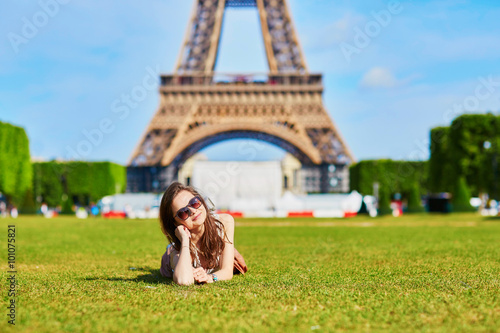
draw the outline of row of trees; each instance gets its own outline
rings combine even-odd
[[[402,197],[408,199],[408,210],[414,212],[419,212],[424,210],[420,203],[420,197],[422,193],[426,193],[428,188],[428,163],[423,161],[396,161],[388,159],[382,159],[380,160],[367,160],[354,164],[350,168],[350,184],[351,190],[355,190],[364,195],[369,195],[374,194],[374,183],[378,184],[379,207],[382,214],[390,211],[390,197],[396,193],[400,193]]]
[[[126,170],[123,166],[109,162],[65,162],[51,161],[49,162],[39,162],[33,164],[33,193],[35,197],[53,207],[58,206],[63,207],[63,211],[68,212],[74,204],[87,205],[91,202],[95,202],[107,195],[124,192],[126,185]]]
[[[408,201],[409,210],[417,211],[421,210],[419,200],[421,194],[448,192],[452,193],[454,211],[466,211],[471,210],[469,199],[471,195],[478,196],[484,193],[488,193],[490,197],[497,197],[500,190],[500,176],[498,172],[498,159],[500,159],[500,116],[489,114],[468,114],[457,117],[449,127],[441,127],[433,128],[430,133],[430,161],[415,162],[386,160],[365,160],[350,166],[350,181],[351,189],[366,195],[373,194],[373,183],[379,183],[380,206],[388,207],[389,198],[396,193],[401,193]]]
[[[52,161],[48,162],[31,162],[28,137],[24,129],[4,122],[0,122],[0,193],[4,194],[10,204],[19,207],[23,213],[32,213],[36,211],[38,203],[44,202],[53,207],[61,206],[63,211],[70,212],[74,203],[85,205],[92,201],[95,202],[107,195],[124,192],[126,187],[126,167],[110,162],[81,162],[77,161],[65,162]]]
[[[499,158],[500,144],[500,116],[489,114],[467,114],[456,118],[449,127],[438,127],[431,130],[430,138],[429,181],[429,191],[434,192],[453,192],[456,185],[456,179],[463,177],[473,196],[477,196],[483,193],[488,193],[492,198],[500,188],[500,180],[498,173],[497,158]]]
[[[428,163],[423,161],[396,161],[389,159],[381,159],[379,160],[365,160],[355,164],[350,167],[350,182],[351,190],[356,190],[363,194],[373,194],[373,185],[376,181],[380,187],[392,193],[409,193],[414,186],[425,192],[428,187],[427,185]]]
[[[0,192],[4,194],[10,202],[16,205],[20,205],[29,189],[32,185],[32,171],[30,159],[29,142],[28,138],[24,129],[4,122],[0,122]]]

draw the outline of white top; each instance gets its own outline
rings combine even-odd
[[[201,262],[198,255],[198,248],[193,244],[194,247],[196,251],[194,252],[195,256],[195,260],[193,264],[193,266],[194,268],[201,267]],[[211,212],[211,213],[215,218],[217,220],[214,220],[218,223],[223,224],[220,222],[220,218],[219,214]],[[206,269],[207,274],[210,274],[216,270],[213,268],[209,268],[211,269]],[[223,238],[223,234],[222,229],[218,229],[218,233],[221,238]],[[219,257],[218,255],[216,262],[216,266],[219,266],[220,255]]]
[[[201,262],[198,255],[198,248],[193,243],[193,245],[195,249],[194,253],[195,255],[195,259],[193,263],[193,268],[201,267]],[[220,222],[220,218],[219,214],[213,212],[209,212],[215,217],[217,223],[223,224]],[[211,274],[216,270],[213,268],[209,269],[206,269],[207,274]],[[223,238],[223,233],[222,229],[218,229],[218,233],[221,238]],[[219,265],[220,256],[217,257],[217,262],[216,266],[220,266]],[[167,253],[169,248],[172,244],[168,244],[167,249]],[[173,274],[174,270],[172,267],[172,272]]]

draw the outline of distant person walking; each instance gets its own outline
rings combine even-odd
[[[94,218],[98,216],[99,214],[99,208],[96,204],[92,203],[91,206],[91,210],[90,208],[91,214]]]
[[[4,201],[0,201],[0,217],[6,217],[7,213],[7,207],[5,202]]]
[[[13,218],[17,218],[18,216],[18,212],[17,207],[13,206],[10,212],[11,217]]]

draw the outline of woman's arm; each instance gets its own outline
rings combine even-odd
[[[180,285],[190,285],[194,283],[192,260],[189,248],[190,241],[188,231],[186,231],[185,227],[181,225],[182,226],[177,227],[176,232],[177,237],[181,240],[181,245],[180,252],[173,257],[172,269],[174,269],[173,280],[176,283]]]
[[[231,215],[227,214],[220,214],[221,220],[224,226],[229,242],[225,239],[225,247],[223,251],[221,256],[219,270],[213,273],[217,276],[218,280],[231,280],[233,276],[234,262],[234,232],[235,224],[234,219]]]

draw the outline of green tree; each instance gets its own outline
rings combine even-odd
[[[62,204],[62,197],[65,191],[62,181],[63,173],[63,168],[60,162],[53,161],[48,162],[39,162],[33,164],[34,173],[33,186],[35,190],[35,196],[40,196],[47,205],[51,207],[55,207]]]
[[[75,213],[73,210],[73,200],[71,196],[66,196],[68,195],[64,196],[63,197],[62,212],[60,213],[70,215]]]
[[[37,210],[32,189],[33,188],[29,188],[26,192],[25,195],[24,200],[20,206],[19,211],[22,214],[35,214]]]
[[[26,193],[31,186],[32,180],[32,169],[31,164],[28,138],[24,129],[7,123],[0,122],[0,190],[8,199],[11,203],[17,206],[21,205],[25,198]]]
[[[430,153],[428,174],[429,184],[429,190],[434,193],[443,192],[451,192],[455,185],[454,180],[457,175],[457,168],[453,166],[452,160],[450,154],[450,145],[452,144],[449,139],[450,127],[437,127],[430,130]]]
[[[62,210],[66,213],[71,213],[73,204],[77,202],[81,204],[85,204],[89,201],[96,202],[105,196],[124,192],[126,187],[126,168],[120,165],[108,162],[62,162],[53,161],[49,162],[33,163],[35,177],[33,181],[36,196],[41,196],[48,205],[53,207],[62,206]]]
[[[413,184],[408,195],[408,212],[411,213],[415,213],[424,212],[425,210],[421,203],[421,195],[419,190],[419,186],[417,184]]]
[[[455,192],[456,181],[459,177],[464,176],[472,195],[478,195],[485,192],[493,196],[496,189],[500,188],[500,178],[495,178],[494,161],[499,152],[500,134],[500,116],[489,113],[484,114],[464,114],[454,119],[450,127],[437,127],[431,130],[430,137],[429,183],[430,192]]]
[[[391,201],[390,192],[384,187],[380,187],[379,189],[378,214],[380,215],[384,215],[391,214],[392,210],[390,206]]]
[[[427,161],[398,161],[387,159],[382,159],[378,160],[364,160],[350,166],[349,174],[350,176],[350,186],[351,190],[355,190],[364,195],[373,195],[373,183],[378,182],[381,187],[385,187],[388,191],[394,193],[398,192],[400,193],[409,192],[411,188],[414,184],[418,184],[419,188],[422,193],[427,192],[427,185],[428,165]]]
[[[470,200],[471,196],[469,188],[468,188],[466,180],[464,176],[462,176],[457,178],[455,189],[453,193],[452,203],[453,211],[456,212],[470,212],[475,210],[470,204]]]
[[[491,174],[487,169],[491,169],[491,163],[485,163],[484,155],[492,153],[493,148],[488,151],[485,147],[486,140],[493,143],[500,137],[500,116],[496,116],[490,113],[485,114],[465,114],[454,119],[450,127],[449,142],[449,154],[450,163],[454,166],[455,172],[453,179],[457,177],[464,176],[472,195],[478,195],[483,192],[492,193],[493,182],[485,180],[484,175]]]

